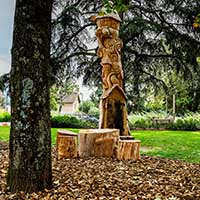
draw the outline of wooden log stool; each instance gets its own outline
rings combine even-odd
[[[118,144],[119,136],[119,130],[117,129],[83,129],[85,130],[81,130],[79,134],[79,156],[82,157],[92,156],[99,157],[103,156],[107,157],[111,157],[116,156],[117,144]]]
[[[120,160],[136,160],[140,159],[140,140],[133,140],[135,139],[131,136],[120,136],[119,143],[118,142],[117,158]]]
[[[57,133],[57,140],[56,145],[57,147],[58,159],[67,158],[74,158],[78,157],[78,134],[74,133],[70,131],[64,130],[58,130]]]

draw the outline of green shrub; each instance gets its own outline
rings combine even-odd
[[[99,113],[100,115],[99,109],[95,107],[91,107],[89,111],[88,110],[88,114],[91,116],[95,116],[93,117],[99,118]]]
[[[163,124],[153,123],[153,118],[157,118],[162,119],[170,117],[168,116],[162,112],[146,112],[144,113],[139,113],[133,114],[129,116],[129,121],[130,129],[139,128],[145,129],[148,128],[157,128],[155,129],[163,128],[171,130],[189,130],[191,131],[200,129],[200,114],[196,113],[190,113],[185,115],[181,117],[177,117],[175,122],[172,122],[168,124]]]
[[[55,128],[97,128],[97,124],[89,121],[80,119],[74,116],[68,115],[55,115],[51,116],[51,126]],[[0,115],[0,122],[9,122],[11,121],[11,117],[10,113],[6,112],[1,112]]]
[[[145,129],[148,128],[152,128],[152,127],[156,128],[155,123],[153,126],[152,119],[156,117],[159,118],[163,118],[167,115],[163,112],[145,112],[143,113],[139,113],[131,114],[129,117],[129,125],[130,129],[139,128]]]
[[[51,119],[51,127],[54,128],[97,128],[97,124],[84,120],[82,120],[74,116],[66,115],[60,116],[62,115],[57,115],[59,116],[52,116]]]
[[[190,131],[188,130],[193,131],[199,129],[200,121],[198,119],[190,118],[181,118],[177,119],[174,123],[170,124],[169,123],[168,129],[173,130],[186,130]]]
[[[195,119],[185,119],[184,122],[184,130],[192,130],[190,131],[194,130],[197,130],[198,128],[199,121]]]
[[[172,122],[168,124],[167,124],[165,128],[169,130],[178,130],[177,127],[176,123]]]
[[[142,129],[150,128],[152,124],[150,120],[148,119],[147,119],[142,118],[138,120],[134,123],[134,127],[137,128],[144,128]]]
[[[10,122],[11,120],[11,116],[9,112],[1,112],[0,115],[0,122]]]
[[[88,100],[84,101],[84,102],[80,104],[79,109],[79,111],[83,112],[87,114],[88,114],[89,110],[93,107],[95,107],[95,105],[92,101]]]

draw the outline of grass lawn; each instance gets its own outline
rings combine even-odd
[[[6,126],[4,127],[0,127],[0,140],[3,141],[8,141],[9,139],[9,135],[10,127]],[[75,129],[71,128],[73,129],[61,128],[52,128],[51,131],[52,144],[56,144],[56,136],[57,130],[70,130],[77,133],[79,132],[79,129]]]
[[[71,128],[72,129],[62,128],[52,128],[51,131],[52,144],[56,144],[56,136],[57,130],[69,130],[74,132],[77,133],[79,132],[79,129]]]
[[[200,132],[184,131],[154,131],[156,130],[151,131],[147,130],[143,131],[137,130],[139,131],[131,131],[131,134],[137,139],[141,140],[141,154],[145,155],[162,157],[190,162],[196,163],[200,163]]]
[[[8,126],[3,126],[1,127],[0,128],[0,140],[3,141],[8,141],[9,139],[9,135],[10,127]]]
[[[181,160],[194,163],[200,163],[200,132],[184,131],[154,131],[156,130],[151,131],[147,130],[143,131],[137,130],[139,131],[131,131],[131,134],[137,139],[141,140],[141,154],[145,155],[163,157],[173,159]],[[0,127],[0,140],[7,141],[9,140],[9,133],[10,127]],[[56,144],[56,133],[58,129],[60,130],[64,130],[65,129],[58,128],[53,128],[51,129],[52,133],[52,144]],[[67,129],[78,133],[80,129]]]

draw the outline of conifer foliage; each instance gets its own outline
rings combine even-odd
[[[200,13],[200,2],[197,0],[188,0],[184,1],[180,0],[175,1],[167,0],[148,0],[140,1],[136,0],[124,1],[119,0],[113,1],[104,0],[103,2],[108,12],[113,10],[118,10],[122,20],[120,35],[124,45],[122,51],[123,52],[122,59],[125,77],[125,88],[130,104],[135,109],[139,109],[139,103],[144,97],[145,92],[151,88],[158,89],[163,87],[167,94],[168,89],[164,81],[157,75],[163,71],[168,72],[181,72],[186,80],[190,80],[199,73],[199,69],[198,58],[200,54],[200,30],[194,28],[194,23],[195,17]],[[96,55],[97,44],[95,42],[95,25],[88,20],[91,15],[102,14],[102,1],[87,1],[83,0],[79,1],[75,1],[71,0],[66,6],[63,0],[63,6],[57,4],[56,9],[62,12],[57,12],[57,16],[54,19],[53,26],[52,57],[57,60],[59,68],[67,68],[71,75],[84,75],[84,80],[85,84],[98,86],[101,82],[101,72],[100,61]],[[192,92],[194,97],[197,94]],[[200,88],[199,82],[197,88]],[[191,85],[196,85],[196,82]]]

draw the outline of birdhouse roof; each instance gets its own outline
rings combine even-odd
[[[122,96],[126,99],[127,99],[127,98],[122,88],[118,85],[114,85],[103,94],[102,99],[105,99],[109,97],[110,95],[114,90],[118,90]]]

